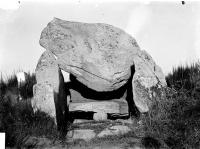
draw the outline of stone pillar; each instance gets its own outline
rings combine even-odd
[[[53,117],[56,122],[59,131],[63,128],[64,128],[65,122],[64,117],[65,119],[65,113],[67,105],[67,94],[65,89],[64,80],[63,76],[56,60],[54,56],[51,52],[47,50],[43,53],[38,62],[36,69],[36,77],[37,83],[33,88],[34,97],[32,100],[32,105],[35,112],[39,109],[44,112],[48,113],[51,117]]]

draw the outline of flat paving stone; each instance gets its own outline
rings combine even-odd
[[[67,138],[72,141],[78,139],[82,139],[86,141],[90,141],[91,139],[95,138],[96,134],[94,131],[95,130],[85,129],[81,129],[79,130],[72,130],[67,133]]]
[[[84,102],[80,103],[70,103],[69,107],[69,111],[90,111],[97,112],[112,113],[120,113],[120,108],[118,103],[117,102],[107,101],[103,101],[99,102],[90,102],[82,103]]]
[[[103,137],[109,135],[116,135],[128,133],[128,132],[132,130],[127,126],[119,125],[118,126],[114,126],[107,128],[97,135],[97,137]]]

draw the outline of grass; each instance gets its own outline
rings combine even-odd
[[[185,66],[181,65],[173,69],[166,77],[167,84],[170,91],[166,93],[166,96],[159,100],[154,107],[147,115],[143,117],[143,124],[141,128],[127,134],[116,136],[111,136],[104,138],[97,138],[88,143],[77,139],[76,141],[65,145],[71,148],[92,148],[96,145],[107,144],[110,142],[115,142],[111,144],[126,142],[127,144],[127,148],[132,147],[138,142],[133,139],[139,140],[148,148],[159,148],[160,144],[164,144],[166,148],[175,149],[193,149],[200,148],[200,75],[200,63],[197,62],[190,65],[186,64]],[[6,147],[21,147],[27,139],[31,136],[41,137],[44,136],[52,140],[59,139],[59,134],[57,131],[52,119],[46,114],[40,111],[34,113],[30,104],[30,98],[32,98],[32,86],[36,83],[35,76],[36,75],[28,73],[28,82],[21,90],[23,96],[26,100],[12,104],[12,100],[17,97],[13,96],[18,93],[17,88],[17,81],[15,75],[9,76],[6,80],[1,77],[0,82],[0,132],[6,132]],[[99,127],[97,131],[104,129]],[[79,126],[74,125],[77,130]],[[29,146],[30,148],[34,146],[34,143],[33,146]]]
[[[169,87],[177,91],[172,93],[177,95],[166,98],[166,96],[162,101],[162,103],[158,103],[157,108],[158,106],[156,113],[152,111],[149,114],[145,119],[144,129],[147,135],[152,135],[165,143],[172,149],[193,149],[200,148],[200,100],[199,91],[198,89],[200,81],[200,69],[199,61],[190,65],[182,66],[182,65],[176,68],[173,68],[173,71],[166,76],[166,80]]]
[[[38,110],[35,114],[31,106],[30,98],[33,97],[32,89],[34,84],[36,83],[35,75],[33,74],[28,73],[28,79],[25,85],[21,88],[20,88],[22,96],[25,100],[19,101],[21,102],[16,102],[17,98],[18,98],[17,79],[14,73],[11,77],[7,77],[7,81],[6,79],[5,81],[1,75],[0,84],[0,90],[1,94],[0,99],[0,132],[5,132],[6,134],[6,147],[15,147],[19,148],[23,146],[25,142],[31,136],[46,136],[46,137],[51,139],[58,138],[59,135],[55,126],[54,123],[53,119],[46,114]]]
[[[184,95],[186,95],[189,97],[195,97],[199,96],[197,95],[200,89],[200,63],[198,60],[198,62],[190,64],[191,65],[186,64],[185,66],[181,65],[180,66],[176,68],[174,67],[172,71],[172,73],[169,73],[166,78],[166,81],[169,87],[174,89],[178,91],[180,92],[178,93],[184,92]]]

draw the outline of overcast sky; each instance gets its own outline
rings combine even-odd
[[[177,66],[182,63],[194,61],[200,57],[200,2],[187,2],[183,5],[181,1],[173,2],[153,2],[113,1],[89,1],[85,0],[61,1],[30,1],[26,2],[22,0],[22,1],[14,3],[12,10],[5,4],[0,3],[0,70],[3,74],[7,73],[9,75],[20,68],[24,70],[33,72],[41,55],[46,50],[39,45],[39,40],[41,32],[51,20],[55,17],[66,20],[71,21],[90,23],[105,23],[113,25],[124,30],[135,38],[142,50],[146,50],[153,58],[157,65],[161,67],[164,73],[171,71],[173,66]]]

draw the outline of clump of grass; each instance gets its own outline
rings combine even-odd
[[[12,103],[13,98],[12,100],[11,98],[16,96],[7,95],[9,94],[18,95],[17,83],[17,79],[15,74],[12,75],[6,78],[8,79],[6,80],[5,81],[2,76],[1,74],[0,83],[0,118],[0,132],[5,132],[6,134],[6,147],[16,147],[21,148],[30,136],[44,136],[51,139],[56,138],[58,138],[58,133],[54,123],[54,120],[44,112],[38,111],[34,113],[32,108],[30,98],[34,96],[33,95],[32,89],[34,84],[36,83],[35,74],[28,73],[28,79],[25,85],[21,88],[20,88],[23,98],[26,99],[19,102],[15,102],[15,104]]]
[[[200,113],[200,108],[199,93],[197,89],[200,76],[200,72],[199,62],[190,65],[182,66],[182,65],[176,68],[173,68],[173,71],[166,76],[166,80],[168,85],[168,87],[172,88],[176,90],[176,95],[171,98],[163,97],[162,102],[158,102],[155,109],[150,112],[148,116],[144,120],[144,126],[145,132],[147,136],[154,136],[154,138],[158,138],[160,142],[162,142],[172,149],[182,148],[187,149],[196,148],[200,148],[200,119],[199,121]]]
[[[19,90],[23,98],[25,99],[33,97],[33,85],[37,84],[36,83],[36,77],[34,73],[31,74],[29,71],[27,74],[27,79],[26,83],[22,86],[21,86]]]
[[[33,111],[31,105],[27,102],[25,101],[23,102],[16,103],[15,106],[10,106],[9,103],[4,104],[4,111],[2,114],[2,118],[3,126],[2,131],[7,133],[6,134],[6,146],[15,147],[13,146],[18,147],[22,146],[28,136],[45,136],[52,139],[54,137],[53,136],[57,135],[57,131],[55,126],[54,124],[54,120],[45,113],[39,111],[35,113]]]
[[[0,93],[0,98],[3,98],[5,96],[7,88],[7,84],[5,82],[2,77],[2,76],[1,74],[0,83],[0,89],[1,95]]]
[[[27,79],[25,84],[23,85],[18,89],[18,83],[17,78],[15,72],[12,75],[4,77],[7,79],[3,79],[2,73],[1,75],[0,82],[0,86],[1,96],[5,95],[7,91],[10,91],[15,94],[19,94],[17,93],[20,92],[21,96],[25,99],[33,97],[33,87],[36,83],[36,78],[35,73],[32,73],[28,72],[27,75]]]

